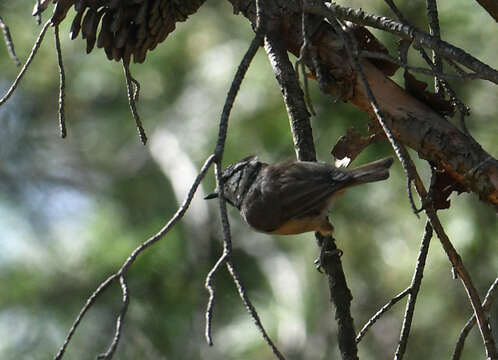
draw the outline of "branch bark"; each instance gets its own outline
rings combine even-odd
[[[265,47],[274,72],[281,89],[289,116],[297,158],[302,161],[316,161],[316,154],[310,122],[310,115],[306,108],[303,92],[300,87],[297,75],[288,57],[284,39],[279,31],[281,18],[264,21],[267,25],[265,41]],[[352,296],[347,284],[338,250],[332,237],[322,237],[319,233],[315,233],[323,254],[331,254],[327,256],[320,256],[322,261],[320,265],[328,276],[328,280],[331,300],[335,307],[336,311],[335,317],[338,325],[338,341],[341,354],[343,360],[358,360],[358,351],[355,336],[354,322],[351,313],[351,306]]]
[[[363,58],[361,64],[373,92],[385,117],[388,126],[398,140],[418,152],[419,156],[434,163],[439,169],[445,169],[452,178],[466,189],[473,192],[482,200],[498,211],[498,161],[489,154],[473,139],[464,133],[435,111],[415,98],[384,74],[368,60]],[[316,49],[318,62],[320,69],[316,69],[311,59],[303,59],[308,67],[327,75],[321,84],[320,88],[331,94],[340,93],[341,99],[355,105],[371,116],[375,116],[360,78],[356,76],[350,59],[345,50],[339,35],[335,33],[331,26],[324,21],[311,37],[312,46]],[[272,16],[281,19],[279,27],[286,49],[298,57],[302,40],[299,4],[275,0],[272,5]],[[254,2],[249,0],[229,0],[234,6],[235,11],[241,11],[254,25],[256,20]],[[323,9],[318,11],[315,5],[311,6],[306,2],[304,10],[323,15]],[[421,32],[427,43],[438,42],[427,33]],[[410,32],[402,30],[404,25],[400,24],[400,35],[409,36]],[[341,8],[338,17],[353,13]],[[484,64],[478,66],[489,69],[493,75],[495,70]],[[358,17],[351,15],[346,20],[358,21]],[[481,64],[477,59],[471,57],[470,62],[475,61]],[[370,17],[363,14],[362,19]],[[457,53],[465,52],[459,48]]]

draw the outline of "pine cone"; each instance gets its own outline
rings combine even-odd
[[[82,38],[87,40],[87,53],[91,52],[96,44],[98,48],[103,48],[109,60],[123,61],[129,63],[132,55],[134,63],[142,63],[146,59],[147,51],[152,50],[168,36],[175,28],[178,21],[184,21],[202,5],[205,0],[58,0],[51,1],[56,4],[52,18],[52,25],[58,25],[65,19],[70,9],[74,5],[75,14],[71,25],[70,38],[75,39],[81,31]],[[50,0],[42,0],[34,6],[33,15],[43,12],[48,7]]]

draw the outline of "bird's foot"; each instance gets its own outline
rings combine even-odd
[[[343,251],[340,249],[336,248],[332,250],[329,250],[325,249],[322,245],[319,256],[315,259],[314,263],[317,271],[321,273],[323,273],[322,269],[323,269],[322,263],[323,264],[325,264],[326,260],[332,256],[336,256],[340,257],[343,255]]]

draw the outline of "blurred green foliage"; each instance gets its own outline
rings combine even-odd
[[[39,53],[15,94],[0,110],[0,328],[0,359],[48,359],[55,354],[81,307],[100,282],[117,269],[135,247],[159,230],[176,210],[197,171],[215,144],[219,116],[232,76],[253,34],[245,18],[233,15],[229,2],[208,2],[150,55],[145,63],[130,68],[142,87],[138,108],[150,141],[145,147],[140,144],[128,107],[121,64],[107,61],[101,49],[87,56],[83,40],[68,41],[69,21],[61,26],[67,80],[66,89],[67,140],[58,138],[57,109],[59,79],[52,30],[48,32]],[[253,325],[225,271],[220,271],[215,278],[217,293],[213,324],[214,346],[209,348],[204,341],[204,312],[208,297],[203,279],[222,251],[216,204],[202,202],[202,194],[197,194],[190,213],[162,240],[139,257],[128,273],[131,301],[116,359],[273,359],[272,354]],[[236,211],[230,210],[234,247],[234,261],[270,335],[289,359],[337,359],[336,328],[325,277],[315,270],[312,262],[318,251],[312,235],[277,237],[254,233],[242,223]],[[382,305],[410,284],[425,220],[414,217],[408,204],[402,167],[394,165],[390,180],[356,189],[338,200],[331,214],[353,298],[353,313],[357,330]],[[246,77],[231,116],[225,163],[253,153],[270,162],[294,156],[284,104],[264,52],[260,50]],[[450,357],[459,331],[472,312],[462,285],[451,277],[451,268],[436,238],[431,245],[406,359],[438,359]],[[495,213],[473,195],[452,196],[452,210],[440,212],[444,225],[472,275],[481,296],[498,274],[498,226]],[[461,47],[496,68],[496,23],[473,1],[461,0],[439,3],[443,38]],[[105,291],[87,315],[68,348],[67,359],[92,359],[110,344],[122,298],[118,284]],[[319,159],[330,162],[330,149],[349,126],[365,132],[368,116],[347,104],[337,103],[319,93],[316,83],[311,83],[311,94],[318,114],[312,121]],[[475,138],[494,156],[498,155],[497,87],[482,81],[454,84],[463,100],[473,108],[467,124]],[[403,301],[377,323],[360,345],[360,359],[383,359],[391,357],[397,342],[403,314]],[[1,1],[0,14],[10,27],[18,55],[24,61],[40,29],[30,15],[33,1]],[[2,45],[0,49],[0,88],[3,94],[18,71]],[[403,2],[401,8],[411,22],[426,29],[425,2]],[[475,329],[468,339],[463,359],[483,358],[483,345]],[[360,163],[392,154],[387,143],[371,145],[355,163]],[[342,3],[393,17],[384,2],[355,0]],[[396,38],[375,31],[385,43],[394,46]],[[204,192],[211,191],[214,182],[212,173],[204,182]],[[490,317],[498,332],[496,303]],[[427,179],[428,169],[420,162],[421,171]]]

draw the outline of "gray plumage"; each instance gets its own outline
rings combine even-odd
[[[239,209],[244,219],[250,226],[259,231],[280,234],[293,234],[311,231],[319,231],[326,236],[334,230],[327,219],[327,211],[333,199],[347,188],[360,184],[382,180],[389,178],[389,168],[393,162],[392,158],[383,159],[352,169],[339,169],[324,163],[292,161],[270,164],[260,162],[255,156],[244,159],[226,168],[223,173],[224,187],[224,196],[229,203]],[[216,196],[212,194],[208,198]]]

